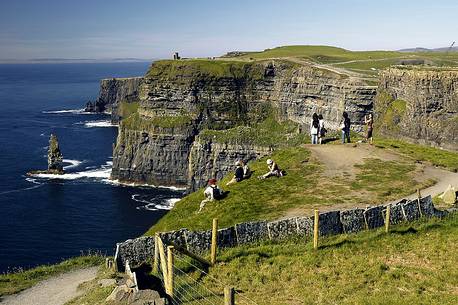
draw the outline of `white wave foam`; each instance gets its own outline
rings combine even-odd
[[[101,120],[97,121],[88,121],[84,122],[84,124],[86,128],[101,127],[118,127],[118,125],[116,124],[111,123],[111,121],[107,120]]]
[[[155,198],[148,200],[149,199],[144,199],[140,197],[142,195],[138,194],[134,194],[131,198],[137,202],[144,203],[147,205],[137,207],[137,209],[142,210],[156,211],[157,210],[170,210],[174,207],[175,203],[179,201],[181,199],[179,198],[172,198],[166,199],[160,203],[150,202]]]
[[[86,112],[84,108],[80,109],[72,109],[62,110],[46,111],[42,111],[42,113],[47,114],[63,114],[67,113],[76,114],[95,114],[92,112]]]
[[[82,162],[83,161],[75,160],[67,159],[63,159],[63,163],[68,163],[71,165],[63,166],[64,170],[68,170],[69,169],[78,167]]]
[[[108,184],[124,186],[137,187],[159,188],[167,189],[177,191],[183,191],[187,189],[185,187],[165,186],[158,185],[146,184],[131,182],[122,182],[116,179],[107,179],[102,181]]]
[[[91,170],[72,173],[66,173],[61,175],[55,174],[38,174],[32,175],[35,177],[40,178],[53,179],[72,180],[84,178],[107,179],[110,177],[112,169],[110,165],[106,164],[97,169]]]
[[[28,177],[25,180],[34,184],[36,185],[30,187],[18,189],[10,190],[2,192],[0,192],[0,196],[1,195],[18,192],[35,189],[41,187],[43,184],[39,182],[36,179]]]

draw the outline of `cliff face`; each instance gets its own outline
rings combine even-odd
[[[218,134],[226,130],[234,130],[235,126],[256,124],[272,114],[280,121],[291,121],[298,125],[304,124],[307,134],[310,120],[314,112],[323,114],[328,129],[337,129],[343,110],[348,112],[356,129],[360,128],[364,114],[371,110],[376,88],[354,81],[343,75],[309,66],[296,64],[278,60],[254,63],[194,60],[190,61],[156,61],[139,86],[139,107],[136,114],[122,121],[114,153],[112,178],[130,181],[139,181],[165,185],[187,185],[191,190],[202,186],[209,177],[221,177],[233,168],[234,162],[238,159],[248,160],[268,154],[276,143],[256,143],[249,138],[238,138],[238,130],[232,132],[232,138],[228,140],[225,136],[199,137],[201,133],[210,130]],[[252,131],[247,135],[265,136]]]
[[[104,112],[106,111],[111,113],[113,123],[118,123],[121,117],[119,106],[123,103],[134,103],[139,101],[138,92],[139,87],[144,77],[132,77],[130,78],[120,78],[102,79],[100,82],[100,89],[99,96],[95,101],[86,103],[86,111],[91,112]]]
[[[377,118],[380,122],[381,131],[389,135],[401,136],[423,144],[429,144],[456,150],[458,149],[458,69],[422,68],[391,68],[381,73],[379,91],[375,108]]]

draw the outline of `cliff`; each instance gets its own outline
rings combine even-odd
[[[181,61],[159,61],[154,63],[139,85],[139,106],[135,114],[122,121],[114,153],[112,178],[127,181],[145,182],[160,185],[187,186],[190,190],[202,186],[208,178],[222,176],[232,169],[236,159],[250,160],[270,153],[276,146],[286,145],[289,140],[298,138],[299,125],[304,125],[307,133],[311,115],[315,112],[323,114],[329,129],[337,129],[343,110],[348,112],[356,129],[360,129],[364,114],[371,111],[376,88],[354,80],[345,75],[308,65],[279,60],[258,61],[254,62],[211,60],[185,60]]]
[[[118,123],[122,117],[122,109],[121,105],[124,104],[138,103],[139,98],[138,95],[138,89],[143,79],[142,77],[133,77],[129,78],[118,78],[102,79],[100,82],[100,90],[98,98],[94,101],[86,103],[86,112],[110,112],[112,116],[112,123]]]
[[[448,68],[411,68],[392,67],[380,73],[380,81],[379,90],[375,104],[376,120],[380,122],[378,127],[381,132],[390,136],[402,137],[419,143],[432,145],[454,150],[458,150],[458,69]]]

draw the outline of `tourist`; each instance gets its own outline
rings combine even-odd
[[[198,213],[200,213],[205,205],[209,202],[223,198],[224,193],[217,185],[217,180],[215,179],[210,179],[208,182],[208,186],[204,191],[204,193],[205,199],[201,201],[200,206]]]
[[[321,144],[323,139],[326,135],[327,130],[325,128],[324,123],[324,119],[322,115],[321,114],[318,116],[319,122],[319,128],[318,143]]]
[[[367,127],[366,142],[369,142],[371,146],[373,143],[373,117],[372,113],[369,113],[369,114],[365,116],[365,123]]]
[[[251,173],[252,173],[250,168],[249,168],[248,164],[244,164],[244,162],[243,161],[239,161],[241,162],[241,166],[243,167],[243,179],[247,179],[251,177]]]
[[[235,171],[234,176],[226,185],[228,186],[235,183],[242,181],[244,178],[244,171],[243,162],[239,160],[235,163],[236,168]]]
[[[319,119],[317,114],[315,112],[312,117],[311,126],[310,125],[311,143],[314,144],[318,144],[319,126]]]
[[[281,171],[276,163],[272,159],[268,159],[266,162],[268,166],[269,172],[263,175],[258,177],[260,179],[265,179],[272,176],[280,177],[284,175],[283,171]]]
[[[351,123],[347,112],[343,112],[342,119],[340,124],[340,128],[342,132],[342,142],[344,145],[346,139],[349,144],[350,142],[350,127]]]

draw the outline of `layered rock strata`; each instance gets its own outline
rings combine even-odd
[[[429,144],[455,150],[458,150],[458,69],[448,68],[411,68],[394,67],[383,71],[380,75],[379,91],[375,109],[378,118],[375,122],[385,134],[399,136],[423,144]]]
[[[361,129],[363,116],[372,109],[376,88],[350,79],[344,75],[306,65],[300,65],[280,60],[261,62],[235,62],[195,60],[155,62],[140,84],[138,93],[139,101],[138,112],[122,122],[113,156],[113,179],[151,183],[161,185],[187,186],[191,191],[203,185],[207,179],[213,177],[220,178],[233,168],[234,162],[238,159],[250,160],[269,154],[272,147],[241,141],[233,142],[218,138],[200,137],[201,132],[207,130],[227,130],[239,125],[251,125],[264,119],[269,115],[275,115],[277,120],[294,122],[308,132],[311,115],[316,111],[324,116],[328,129],[338,129],[342,111],[348,111],[356,130]]]

